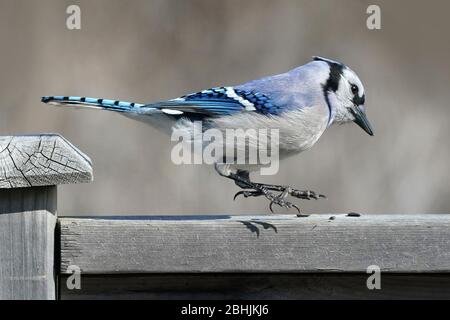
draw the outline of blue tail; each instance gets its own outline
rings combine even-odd
[[[84,97],[70,96],[45,96],[41,98],[42,102],[54,105],[67,106],[92,108],[109,110],[119,112],[128,112],[135,108],[139,108],[145,105],[144,104],[115,100]]]

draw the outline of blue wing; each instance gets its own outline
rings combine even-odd
[[[179,98],[171,100],[163,101],[143,106],[145,108],[156,108],[167,114],[180,117],[184,116],[189,117],[211,117],[225,115],[230,115],[239,112],[256,112],[266,114],[278,114],[281,110],[273,102],[269,96],[252,90],[242,90],[231,87],[217,87],[210,89],[183,96]]]

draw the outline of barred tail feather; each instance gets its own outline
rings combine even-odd
[[[96,98],[83,97],[71,96],[45,96],[40,100],[44,103],[60,106],[64,106],[81,107],[88,108],[101,109],[119,112],[129,112],[133,109],[142,107],[145,104],[115,100]]]

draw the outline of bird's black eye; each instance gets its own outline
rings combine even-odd
[[[351,90],[354,95],[356,95],[358,93],[359,89],[356,85],[352,84],[354,85],[351,85]]]

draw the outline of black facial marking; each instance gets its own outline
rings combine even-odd
[[[326,62],[329,65],[330,69],[329,77],[327,81],[323,86],[323,94],[329,110],[329,116],[331,120],[332,107],[329,101],[328,93],[331,92],[335,92],[337,91],[339,86],[339,82],[343,72],[343,69],[346,67],[342,64],[336,63],[325,60],[314,58],[316,59],[313,60]]]
[[[352,100],[354,104],[354,105],[358,106],[360,105],[364,105],[365,101],[365,94],[363,94],[362,98],[361,96],[360,98],[358,94],[355,94]]]
[[[333,63],[328,63],[330,67],[330,72],[329,77],[327,81],[324,86],[324,92],[328,92],[331,91],[336,92],[338,89],[340,78],[341,78],[344,66],[339,64]]]

